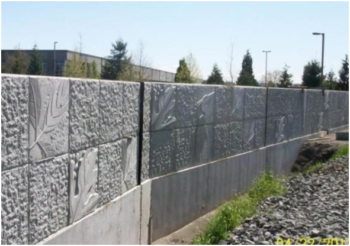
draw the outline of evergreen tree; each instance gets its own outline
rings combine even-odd
[[[336,90],[337,88],[337,81],[335,73],[331,70],[326,76],[326,78],[323,82],[323,88],[326,89]]]
[[[96,79],[100,78],[100,77],[99,73],[97,69],[97,65],[96,61],[94,61],[90,64],[88,63],[86,67],[87,71],[86,72],[86,77],[88,78],[92,78]]]
[[[41,75],[45,74],[43,72],[42,60],[39,52],[37,49],[37,45],[34,45],[33,50],[33,52],[30,57],[30,60],[28,69],[27,74],[34,75]]]
[[[220,70],[217,65],[218,64],[214,64],[213,69],[211,74],[208,78],[206,82],[206,84],[224,84],[224,82],[221,71]]]
[[[22,74],[27,74],[29,59],[26,53],[17,48],[17,50],[11,55],[6,55],[5,59],[2,62],[2,70],[1,68],[2,73]]]
[[[304,67],[304,72],[302,78],[303,82],[301,83],[305,86],[310,87],[320,87],[322,84],[323,79],[322,76],[322,69],[320,65],[316,60],[313,60],[309,62]]]
[[[242,63],[242,69],[237,80],[237,85],[258,86],[259,85],[255,78],[254,79],[253,66],[253,61],[249,51],[248,49],[247,52],[244,57]]]
[[[80,59],[80,55],[78,55],[75,53],[74,52],[73,58],[67,62],[66,66],[63,69],[63,73],[61,74],[65,77],[86,78],[85,70],[85,66],[84,62]]]
[[[111,54],[108,58],[109,58],[104,65],[102,69],[101,76],[104,79],[109,79],[114,80],[120,78],[123,73],[125,74],[126,71],[122,71],[128,69],[129,65],[131,65],[131,57],[127,55],[127,44],[125,41],[124,43],[122,39],[120,39],[113,44],[112,45]]]
[[[346,55],[345,58],[342,63],[342,67],[339,72],[339,81],[338,88],[341,90],[349,91],[349,68],[348,55]]]
[[[190,83],[194,82],[192,80],[190,71],[184,58],[179,61],[179,66],[175,75],[175,82],[182,83]]]
[[[286,64],[285,67],[284,67],[281,75],[278,82],[278,87],[289,87],[291,86],[293,81],[292,80],[293,75],[289,73],[288,72],[288,68],[289,68]]]

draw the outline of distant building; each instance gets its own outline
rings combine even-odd
[[[102,67],[108,59],[107,58],[99,57],[95,56],[68,50],[56,50],[56,54],[55,65],[56,67],[55,72],[55,76],[62,76],[64,66],[67,64],[68,60],[73,59],[74,54],[79,56],[85,63],[90,64],[94,61],[96,62],[99,74],[102,70]],[[145,75],[145,81],[155,81],[170,82],[174,82],[175,74],[173,73],[150,68],[143,67],[143,72]],[[54,76],[54,50],[39,50],[42,60],[44,73],[48,76]],[[2,58],[2,64],[6,63],[6,58],[14,54],[18,50],[1,50]],[[34,51],[32,50],[21,50],[29,55]],[[136,72],[140,69],[138,65],[133,65]]]

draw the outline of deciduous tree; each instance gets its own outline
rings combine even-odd
[[[191,80],[194,82],[198,82],[202,81],[202,75],[197,61],[195,57],[191,51],[188,56],[185,59],[187,65],[190,72]]]

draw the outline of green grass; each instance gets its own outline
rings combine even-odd
[[[337,158],[343,157],[344,156],[348,156],[349,154],[349,146],[348,144],[342,147],[334,154],[332,156],[329,160],[333,160]]]
[[[322,168],[324,164],[324,163],[319,162],[315,164],[308,167],[304,172],[304,173],[309,174],[316,172]]]
[[[337,150],[326,162],[331,161],[335,159],[340,158],[344,156],[348,156],[349,154],[349,145],[345,145]],[[303,173],[310,174],[316,172],[322,168],[324,164],[324,163],[319,162],[315,164],[308,167]]]
[[[217,244],[228,237],[228,233],[233,229],[242,223],[245,219],[250,217],[256,213],[258,204],[263,200],[271,196],[275,196],[283,194],[286,190],[282,180],[273,176],[272,172],[268,171],[255,181],[253,185],[245,195],[237,196],[231,201],[226,203],[220,207],[214,216],[209,222],[206,227],[205,230],[196,237],[193,242],[195,244]]]

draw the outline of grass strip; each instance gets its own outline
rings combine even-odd
[[[243,222],[245,219],[250,217],[256,213],[258,204],[263,200],[271,196],[275,196],[282,195],[286,189],[281,179],[274,176],[270,170],[257,179],[245,195],[236,196],[232,201],[226,203],[220,207],[214,216],[207,225],[205,230],[196,237],[193,242],[195,244],[217,244],[228,237],[228,233]]]

